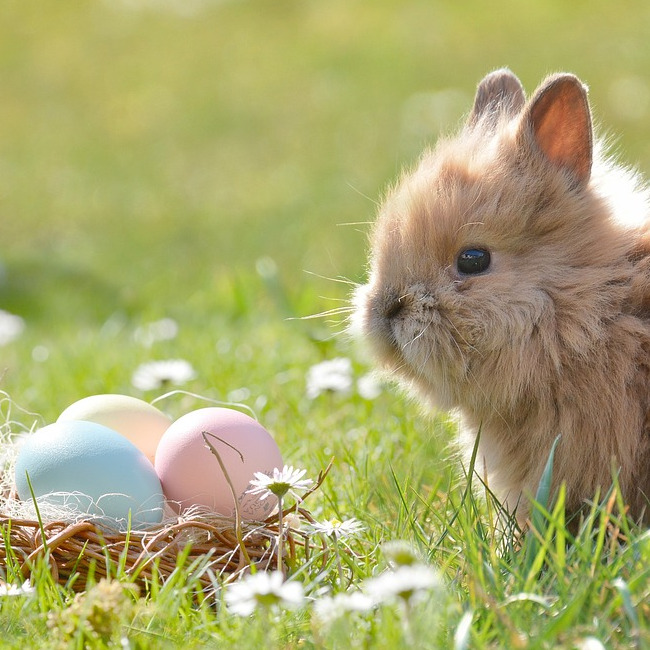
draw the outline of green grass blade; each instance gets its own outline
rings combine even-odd
[[[554,458],[555,452],[561,437],[559,434],[555,439],[550,451],[536,492],[535,503],[532,504],[531,525],[526,537],[526,551],[524,565],[524,573],[529,576],[535,565],[539,563],[539,557],[543,550],[541,546],[545,531],[548,525],[549,517],[549,503],[551,492]]]

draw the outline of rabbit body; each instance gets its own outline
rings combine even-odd
[[[587,501],[611,486],[613,469],[617,471],[623,495],[634,516],[643,519],[650,493],[650,195],[638,176],[607,158],[594,138],[586,90],[576,77],[564,73],[547,78],[527,102],[518,79],[507,69],[489,74],[479,85],[473,110],[457,136],[440,140],[387,194],[372,233],[368,283],[356,289],[355,322],[383,368],[438,409],[459,409],[463,419],[460,447],[469,457],[480,429],[477,469],[504,504],[524,522],[529,512],[524,497],[534,495],[555,437],[562,434],[554,459],[554,486],[565,483],[567,510],[575,513]]]

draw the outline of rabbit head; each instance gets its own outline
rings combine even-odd
[[[481,444],[488,467],[506,463],[509,450],[520,448],[522,458],[513,464],[508,486],[536,481],[541,471],[529,458],[539,452],[543,464],[558,427],[566,424],[558,414],[558,395],[584,390],[585,384],[611,399],[617,390],[599,369],[611,348],[612,326],[626,309],[641,229],[622,224],[620,217],[631,209],[642,212],[639,223],[647,216],[647,195],[640,191],[636,177],[605,160],[594,138],[586,88],[573,74],[551,75],[526,102],[520,81],[506,69],[488,75],[479,85],[473,108],[459,135],[439,141],[387,195],[372,233],[368,284],[357,289],[355,323],[384,369],[442,409],[460,408],[472,427],[483,427],[487,437]],[[631,370],[616,365],[608,371],[623,383]],[[631,341],[624,354],[633,355],[637,344]],[[518,434],[525,422],[536,430]],[[520,436],[533,436],[526,450]]]

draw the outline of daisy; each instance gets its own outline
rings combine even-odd
[[[440,587],[441,581],[436,571],[427,566],[419,565],[402,566],[393,571],[386,571],[376,577],[368,579],[364,582],[364,591],[377,603],[388,602],[398,599],[406,604],[410,604],[425,597],[427,592]]]
[[[225,593],[225,603],[229,612],[243,617],[251,615],[258,606],[263,607],[280,606],[290,608],[299,607],[304,601],[304,591],[301,583],[294,581],[284,581],[282,573],[278,571],[269,572],[259,571],[229,585]]]
[[[253,495],[259,495],[259,499],[263,500],[272,495],[282,499],[287,493],[291,495],[300,502],[302,498],[297,491],[308,489],[314,482],[310,479],[303,479],[306,469],[294,469],[294,467],[285,465],[282,470],[274,467],[272,476],[270,476],[262,472],[254,472],[254,479],[250,481],[250,487],[246,492]]]
[[[3,310],[0,310],[0,346],[7,345],[19,337],[23,332],[25,328],[25,321],[20,317]]]
[[[360,521],[354,518],[341,521],[335,519],[323,522],[315,522],[309,525],[310,532],[319,533],[331,537],[337,540],[355,536],[365,530],[365,526]]]
[[[373,373],[369,373],[360,377],[357,381],[357,391],[361,397],[367,400],[372,400],[377,398],[382,392],[382,386]]]
[[[177,323],[174,319],[168,318],[164,318],[159,320],[151,322],[136,328],[134,332],[133,337],[136,342],[140,343],[146,347],[151,347],[156,341],[171,340],[177,336],[179,328]]]
[[[586,637],[579,642],[575,647],[579,650],[605,650],[605,647],[602,642],[598,639],[594,637]]]
[[[314,615],[319,622],[323,625],[329,625],[348,612],[367,612],[372,608],[374,603],[371,598],[359,591],[355,591],[348,593],[342,592],[332,596],[322,596],[314,603]]]
[[[396,569],[401,566],[410,566],[422,562],[415,548],[408,542],[401,540],[392,540],[382,544],[381,548],[391,568]]]
[[[314,399],[324,392],[347,393],[351,391],[353,383],[352,376],[352,365],[350,359],[346,358],[336,358],[331,360],[325,361],[312,366],[307,373],[306,380],[307,388],[306,390],[308,398]]]
[[[342,588],[345,582],[345,578],[339,545],[340,540],[355,536],[365,529],[365,526],[355,518],[351,518],[342,522],[337,520],[331,520],[320,523],[316,522],[310,524],[309,527],[310,532],[317,533],[328,537],[332,542],[336,560],[336,565],[338,570],[339,584]]]
[[[314,482],[310,479],[302,479],[307,470],[294,469],[294,467],[285,465],[282,470],[274,468],[271,476],[261,472],[254,472],[254,479],[249,482],[250,488],[245,492],[254,496],[258,496],[261,501],[272,495],[276,496],[278,500],[279,537],[277,543],[277,565],[279,569],[283,566],[284,533],[283,522],[284,518],[283,505],[283,499],[289,492],[299,503],[303,498],[296,490],[305,490]]]
[[[4,583],[0,581],[0,596],[14,596],[29,595],[35,592],[35,588],[31,584],[29,580],[27,580],[20,585],[12,584],[11,585]]]
[[[164,387],[171,384],[178,385],[183,384],[195,378],[197,374],[190,363],[181,359],[170,359],[172,360],[155,361],[142,364],[136,368],[131,380],[133,386],[143,391],[157,389]]]

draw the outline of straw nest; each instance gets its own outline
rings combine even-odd
[[[326,551],[322,544],[315,546],[307,527],[314,521],[308,510],[302,507],[303,500],[320,487],[331,467],[331,463],[292,508],[285,510],[281,525],[277,514],[271,514],[265,521],[244,521],[239,516],[225,517],[197,509],[184,512],[180,517],[169,509],[161,524],[142,530],[133,529],[122,531],[110,527],[105,520],[71,516],[64,512],[35,507],[33,503],[18,501],[10,478],[11,461],[0,478],[0,532],[3,538],[0,548],[0,567],[20,572],[27,579],[38,566],[40,558],[46,558],[54,580],[78,591],[83,590],[91,576],[95,580],[122,572],[144,587],[153,581],[163,581],[181,566],[199,568],[196,574],[202,587],[211,587],[217,576],[228,577],[249,569],[253,565],[262,570],[278,569],[278,556],[282,557],[282,565],[296,566],[301,560],[308,561],[316,548]]]
[[[19,570],[27,579],[40,564],[39,559],[45,557],[54,579],[61,584],[79,591],[84,589],[90,576],[95,580],[122,572],[144,587],[154,581],[163,581],[181,566],[195,566],[201,587],[212,587],[217,576],[232,577],[254,565],[260,570],[277,570],[279,554],[284,564],[294,567],[321,551],[323,560],[327,554],[323,542],[314,540],[308,531],[308,525],[315,522],[309,512],[301,506],[304,499],[320,487],[332,464],[320,474],[312,487],[304,493],[297,504],[285,511],[282,526],[276,513],[264,521],[252,522],[196,511],[165,519],[162,524],[143,530],[114,531],[103,522],[82,519],[75,521],[50,519],[39,511],[34,518],[22,518],[10,513],[18,503],[12,494],[5,492],[0,501],[0,530],[5,541],[0,546],[0,566]],[[278,553],[278,544],[282,544],[282,553]]]

